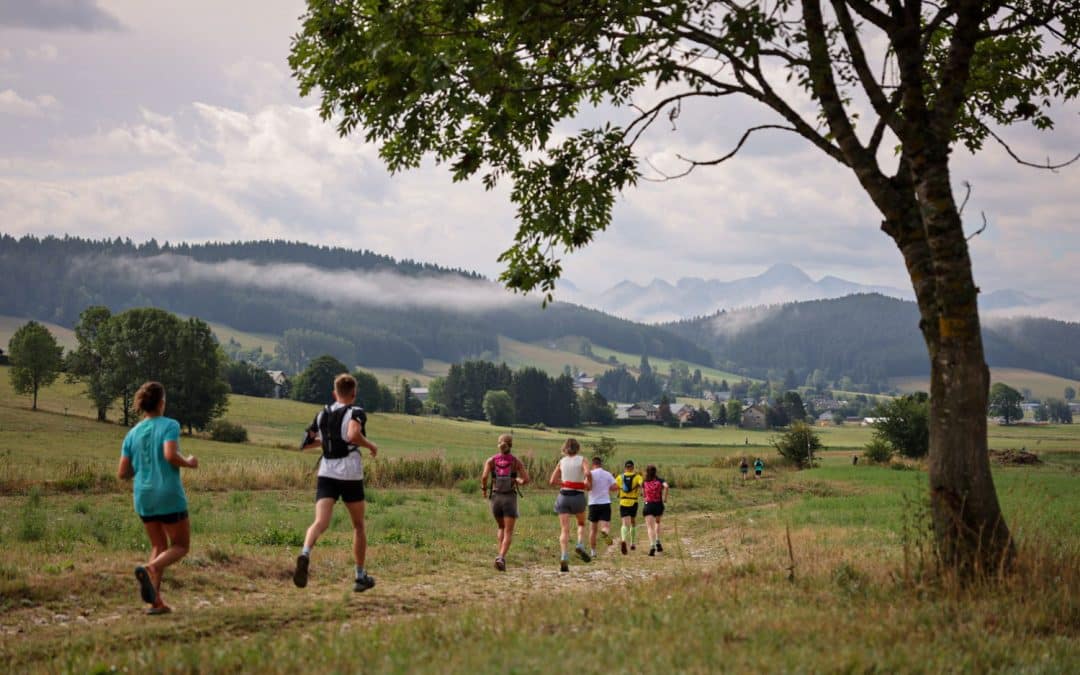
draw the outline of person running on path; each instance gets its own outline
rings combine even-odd
[[[134,398],[135,405],[145,418],[129,431],[124,438],[117,473],[121,480],[132,479],[135,512],[140,516],[151,544],[149,560],[145,566],[136,566],[135,571],[142,600],[149,605],[148,614],[165,614],[172,610],[161,598],[160,589],[165,568],[179,561],[188,553],[190,546],[190,525],[186,495],[180,477],[180,468],[197,469],[199,464],[195,456],[184,457],[179,450],[180,425],[176,420],[164,416],[166,401],[164,386],[152,380],[143,384],[137,391]]]
[[[620,516],[622,524],[621,529],[621,541],[620,546],[622,554],[626,555],[628,551],[627,545],[629,540],[629,549],[633,551],[636,547],[636,519],[639,507],[640,491],[643,480],[642,476],[635,471],[633,460],[626,460],[624,467],[624,472],[618,477],[617,484]]]
[[[555,512],[559,515],[561,531],[560,536],[560,572],[569,572],[568,555],[570,517],[574,516],[577,521],[577,540],[575,551],[584,562],[590,562],[591,558],[584,546],[585,515],[587,504],[586,493],[591,487],[591,473],[584,458],[580,454],[580,445],[576,439],[569,438],[562,447],[563,455],[550,476],[549,484],[561,488],[555,504]]]
[[[611,493],[617,489],[615,477],[602,467],[602,458],[598,456],[592,458],[592,468],[591,472],[592,484],[588,496],[588,520],[590,524],[590,555],[595,558],[598,532],[603,534],[609,547],[613,542],[610,533],[611,509]]]
[[[646,467],[645,477],[641,487],[644,494],[644,506],[643,513],[645,517],[650,544],[649,556],[653,556],[658,552],[662,552],[663,548],[660,538],[661,522],[669,492],[669,484],[657,475],[657,467],[651,464]]]
[[[302,588],[307,586],[311,553],[318,539],[329,527],[334,506],[339,498],[343,501],[352,521],[355,570],[354,592],[363,592],[375,586],[375,579],[365,571],[366,547],[364,473],[360,447],[368,448],[373,459],[377,454],[378,446],[365,437],[366,415],[362,408],[354,406],[357,384],[354,376],[344,373],[335,377],[333,391],[334,403],[324,408],[316,417],[308,432],[308,441],[303,448],[321,446],[323,451],[319,464],[316,489],[315,519],[306,532],[302,550],[297,559],[293,579],[295,586]]]
[[[485,462],[481,478],[482,495],[491,499],[491,512],[498,525],[497,535],[498,553],[494,565],[497,570],[505,572],[505,557],[511,544],[515,523],[519,516],[518,503],[518,487],[529,482],[529,476],[522,462],[511,453],[513,438],[510,434],[501,434],[498,439],[498,453]],[[491,492],[488,491],[489,476],[491,480]]]
[[[749,467],[748,459],[744,456],[741,461],[739,468],[743,481],[747,480],[748,477]]]
[[[755,459],[754,463],[755,479],[761,478],[764,467],[764,462],[760,457]]]

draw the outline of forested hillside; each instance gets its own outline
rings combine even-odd
[[[792,370],[801,381],[820,371],[830,382],[848,378],[856,384],[884,389],[886,378],[929,373],[929,365],[925,345],[918,327],[919,317],[916,304],[875,294],[859,295],[720,313],[665,325],[669,329],[711,351],[718,365],[766,378],[769,372]],[[1022,368],[1080,379],[1080,324],[1037,318],[985,321],[983,329],[987,360],[990,366]]]
[[[491,296],[502,291],[474,273],[392,258],[368,252],[281,241],[168,245],[151,241],[137,246],[129,240],[95,241],[73,238],[0,236],[0,313],[73,325],[86,306],[103,305],[115,312],[135,307],[156,307],[226,324],[245,331],[282,336],[289,330],[295,349],[281,357],[296,370],[330,344],[334,355],[349,363],[419,370],[425,357],[452,362],[471,356],[498,356],[498,334],[524,341],[550,340],[567,335],[583,336],[596,344],[624,351],[711,365],[709,352],[666,330],[619,319],[586,308],[560,303],[541,309],[539,298],[511,299],[474,308],[466,296],[451,302],[456,288]],[[346,289],[335,286],[333,275],[352,275],[353,284]],[[285,273],[299,279],[294,289],[281,281]],[[435,299],[415,296],[442,291]],[[332,275],[325,283],[318,274]]]

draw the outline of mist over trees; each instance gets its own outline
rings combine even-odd
[[[191,278],[139,284],[128,275],[115,273],[119,261],[135,264],[165,254],[208,264],[242,261],[263,267],[273,275],[275,264],[304,265],[323,271],[392,273],[415,279],[483,282],[480,275],[412,261],[399,261],[373,253],[279,241],[214,244],[135,244],[130,241],[0,235],[0,313],[38,319],[72,327],[85,307],[98,304],[114,312],[149,306],[200,317],[244,331],[282,336],[281,349],[276,355],[233,352],[231,357],[297,373],[314,357],[329,353],[346,364],[421,370],[424,357],[453,363],[485,354],[498,355],[498,334],[529,342],[577,335],[619,351],[650,354],[711,365],[709,352],[663,329],[635,323],[569,304],[557,303],[542,311],[538,302],[509,302],[505,307],[483,310],[417,306],[319,288],[315,299],[310,292],[265,291],[257,286]],[[59,270],[52,262],[63,259],[69,263]]]

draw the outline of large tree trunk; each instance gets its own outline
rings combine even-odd
[[[913,158],[912,170],[933,282],[919,298],[921,324],[931,360],[931,394],[929,477],[933,523],[942,563],[965,578],[995,573],[1010,564],[1014,547],[1002,515],[990,471],[987,440],[987,414],[989,371],[985,362],[977,303],[978,288],[974,284],[967,242],[951,189],[947,158],[927,154]]]
[[[107,414],[107,408],[98,406],[97,411],[97,420],[100,422],[107,422],[106,412]]]

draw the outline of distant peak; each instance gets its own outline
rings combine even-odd
[[[781,263],[773,265],[756,278],[766,280],[775,283],[812,283],[812,279],[808,275],[795,265],[788,263]]]

